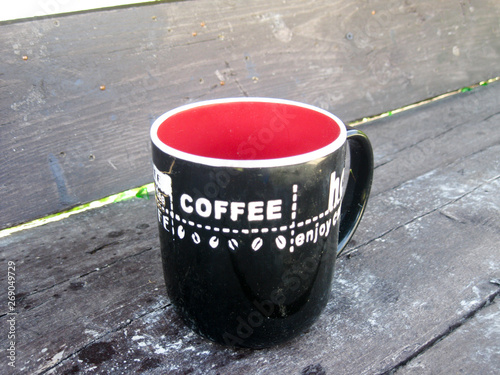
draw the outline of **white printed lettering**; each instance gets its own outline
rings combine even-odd
[[[340,205],[343,194],[342,192],[344,175],[345,168],[341,174],[340,178],[336,176],[336,170],[331,174],[330,183],[329,199],[328,208],[331,212],[332,210]]]
[[[216,200],[214,203],[214,215],[215,219],[221,219],[223,213],[227,213],[227,210],[228,202],[224,201]]]
[[[238,217],[240,214],[244,214],[244,211],[245,203],[241,202],[231,202],[231,220],[236,221],[238,220]]]
[[[242,215],[246,215],[249,222],[250,221],[277,220],[282,219],[282,200],[256,201],[247,203],[243,202],[232,202],[217,200],[212,202],[208,199],[202,197],[195,200],[188,194],[182,194],[180,198],[180,206],[183,211],[188,214],[197,213],[200,217],[207,218],[212,216],[217,220],[221,220],[225,214],[229,214],[232,221],[238,221]]]
[[[257,202],[249,202],[248,207],[248,220],[251,221],[259,221],[264,219],[263,211],[264,203],[265,202],[259,201]]]
[[[181,207],[185,212],[189,214],[193,212],[193,207],[187,205],[187,202],[192,203],[193,201],[193,199],[187,194],[182,194],[181,198],[180,196],[180,201]]]
[[[305,235],[304,233],[300,233],[295,239],[295,244],[299,247],[303,245],[305,241]]]
[[[212,206],[209,200],[205,198],[200,198],[196,200],[195,208],[196,206],[196,211],[201,217],[205,217],[206,218],[210,216],[212,211]]]
[[[281,210],[282,200],[280,199],[278,200],[271,200],[267,202],[267,219],[270,220],[277,220],[282,218]]]

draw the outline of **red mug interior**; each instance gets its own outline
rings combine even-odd
[[[171,148],[190,154],[210,158],[237,160],[260,160],[293,157],[318,150],[334,142],[341,135],[340,125],[331,117],[326,114],[307,107],[293,104],[268,101],[231,101],[225,102],[210,103],[181,110],[167,117],[158,127],[157,134],[160,141]]]

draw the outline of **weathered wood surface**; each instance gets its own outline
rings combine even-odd
[[[268,350],[234,350],[220,347],[195,335],[180,322],[173,311],[165,292],[161,270],[154,204],[152,200],[138,199],[119,203],[0,239],[2,262],[16,262],[18,297],[16,325],[17,341],[17,370],[13,372],[0,360],[0,371],[7,374],[136,373],[161,374],[407,374],[422,373],[494,373],[500,366],[498,354],[498,305],[500,290],[500,193],[500,84],[493,85],[362,126],[373,141],[376,163],[373,193],[365,216],[346,255],[339,259],[329,304],[317,323],[307,332],[291,342]],[[7,327],[5,312],[6,297],[1,293],[0,329]],[[0,275],[0,285],[6,285],[6,272]],[[0,346],[5,347],[5,335],[1,333]]]
[[[498,302],[485,308],[472,318],[467,320],[460,329],[454,331],[444,340],[436,344],[435,348],[428,351],[410,364],[400,373],[405,375],[448,374],[463,374],[472,373],[486,375],[494,375],[498,373],[498,366],[500,362],[500,306]],[[492,363],[498,365],[493,368]]]
[[[348,1],[259,0],[250,2],[218,0],[169,3],[0,25],[0,156],[0,229],[150,182],[151,178],[148,130],[151,121],[165,111],[179,105],[203,99],[233,96],[272,96],[298,100],[329,109],[347,121],[379,113],[500,75],[500,3],[495,0],[459,1],[404,0]]]

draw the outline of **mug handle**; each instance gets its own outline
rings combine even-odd
[[[337,251],[337,257],[341,254],[352,237],[359,224],[366,207],[372,184],[374,163],[372,146],[367,136],[359,130],[346,126],[347,130],[347,141],[350,151],[350,158],[349,175],[347,184],[342,202],[339,232],[339,241]]]

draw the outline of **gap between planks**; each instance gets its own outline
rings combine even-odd
[[[345,251],[344,255],[349,258],[353,256],[355,252],[364,247],[375,241],[379,240],[391,233],[397,230],[415,222],[423,218],[436,212],[440,212],[442,214],[446,217],[452,220],[456,220],[439,211],[448,206],[453,204],[470,195],[481,188],[491,183],[500,179],[500,175],[489,179],[476,186],[472,189],[466,192],[454,199],[450,201],[444,203],[432,209],[419,214],[411,219],[392,228],[387,230],[379,235],[353,247]]]
[[[496,298],[500,295],[500,288],[491,294],[478,306],[465,314],[456,322],[441,333],[432,338],[407,356],[408,357],[399,362],[390,369],[379,374],[380,375],[394,375],[401,369],[436,345],[436,344],[445,339],[469,321],[473,319],[477,314],[495,302]],[[491,280],[490,283],[500,286],[500,280]]]
[[[46,224],[62,220],[70,216],[90,210],[102,207],[106,205],[134,198],[135,197],[149,199],[150,195],[154,192],[154,187],[153,182],[145,185],[121,192],[98,200],[74,207],[68,210],[37,219],[12,227],[0,230],[0,238],[5,237],[17,232],[45,225]],[[500,75],[499,76],[483,81],[433,97],[373,116],[361,118],[348,123],[349,126],[354,127],[364,124],[368,124],[387,117],[427,105],[450,97],[459,95],[487,85],[500,80]]]

